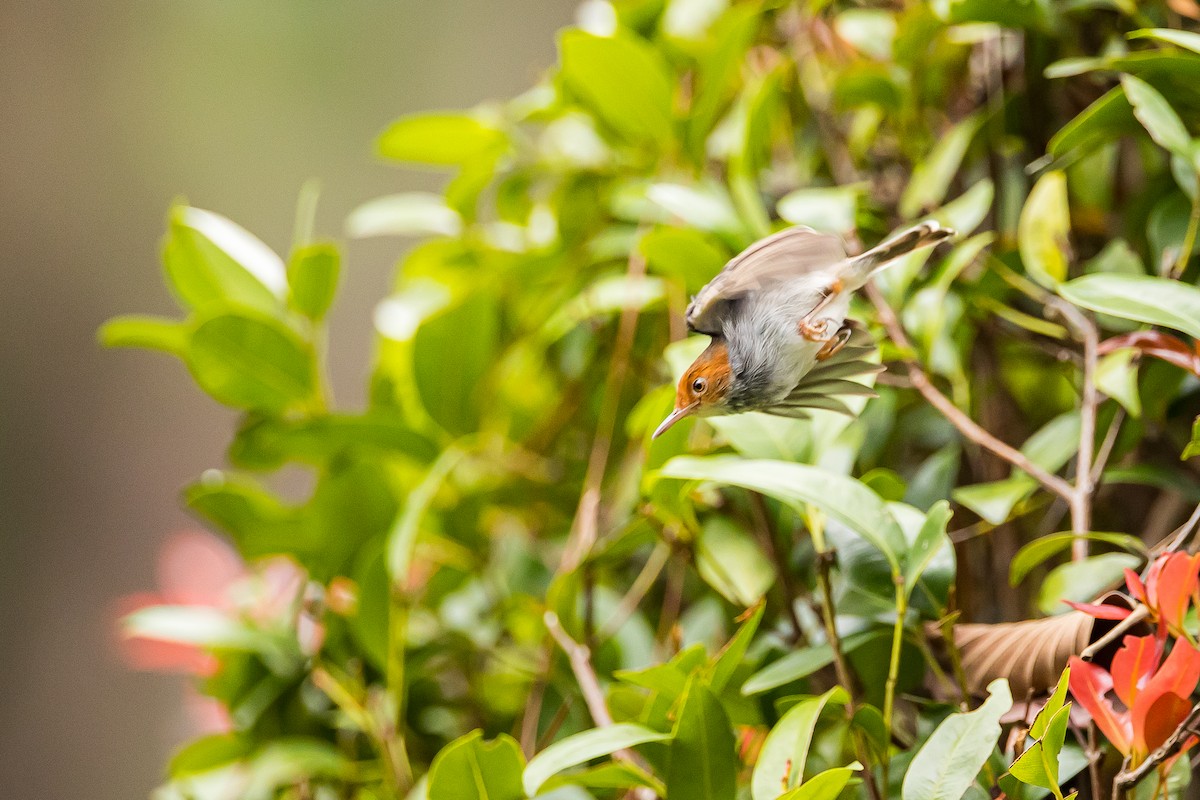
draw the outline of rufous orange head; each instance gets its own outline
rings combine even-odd
[[[682,419],[689,416],[707,416],[725,412],[733,375],[730,365],[726,343],[722,338],[714,337],[708,346],[685,372],[679,381],[674,410],[663,420],[651,437],[656,438]]]

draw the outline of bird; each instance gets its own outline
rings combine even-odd
[[[824,409],[851,413],[834,395],[872,394],[868,388],[847,378],[883,369],[861,358],[873,348],[869,334],[846,320],[851,297],[877,272],[917,249],[934,245],[954,235],[954,230],[928,220],[906,230],[857,256],[849,256],[841,237],[798,225],[758,240],[728,262],[717,276],[699,291],[686,310],[688,330],[712,337],[709,344],[680,378],[673,410],[651,435],[655,439],[682,419],[756,411],[787,417],[806,417],[809,409]]]

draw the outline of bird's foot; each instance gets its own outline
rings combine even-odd
[[[809,316],[807,315],[797,323],[797,332],[806,339],[812,342],[828,342],[832,338],[829,333],[831,327],[834,323],[834,320],[827,318],[818,319],[814,322],[809,322]]]
[[[815,359],[819,362],[826,360],[837,354],[848,342],[852,334],[852,329],[848,326],[844,326],[838,330],[836,334],[827,340],[825,344],[817,354]]]

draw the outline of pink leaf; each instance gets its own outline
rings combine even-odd
[[[1086,662],[1076,656],[1072,656],[1069,661],[1070,672],[1069,687],[1071,694],[1088,712],[1109,741],[1123,754],[1130,753],[1131,726],[1128,713],[1118,714],[1105,696],[1112,687],[1112,678],[1109,673],[1093,663]]]

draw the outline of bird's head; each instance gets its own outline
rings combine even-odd
[[[689,416],[710,416],[727,412],[727,404],[733,376],[729,361],[728,350],[724,340],[720,338],[713,338],[709,345],[685,372],[679,381],[674,409],[655,430],[652,438],[656,438],[682,419]]]

